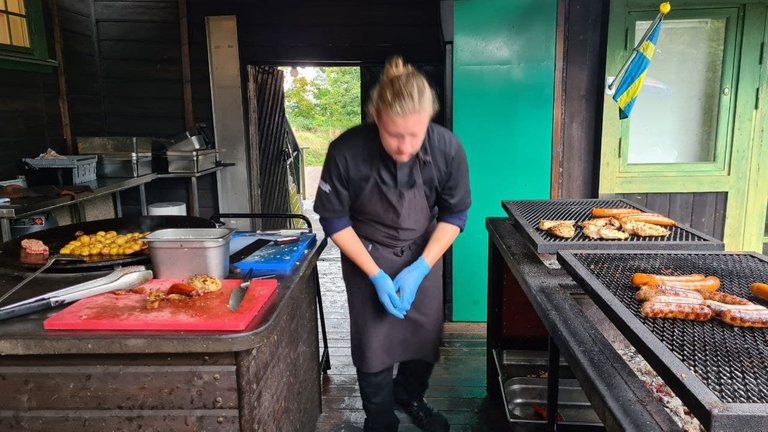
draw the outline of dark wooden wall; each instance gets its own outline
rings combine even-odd
[[[679,222],[718,239],[722,240],[724,235],[725,215],[727,200],[727,192],[712,192],[710,193],[668,193],[630,194],[618,194],[617,198],[623,198],[662,214],[666,215]]]
[[[308,2],[293,0],[270,0],[257,2],[246,0],[189,0],[189,29],[193,95],[195,115],[198,121],[212,122],[212,116],[207,54],[205,16],[236,15],[238,23],[238,41],[241,54],[241,70],[248,65],[345,65],[382,64],[390,55],[401,54],[408,62],[442,65],[444,53],[440,20],[440,3],[434,0],[374,0],[362,2],[349,0],[323,0]]]
[[[66,148],[63,136],[59,104],[59,88],[55,69],[41,73],[0,69],[0,149],[0,180],[11,179],[22,173],[20,160],[24,157],[34,157],[43,152],[49,147],[63,153]],[[51,29],[50,20],[46,21],[47,30]],[[50,16],[46,9],[45,15]],[[48,44],[52,46],[52,40]]]
[[[560,8],[564,14],[563,27],[558,28],[563,38],[563,52],[558,54],[564,63],[561,79],[560,96],[556,95],[554,141],[553,151],[560,156],[559,182],[554,185],[560,195],[552,198],[592,198],[598,195],[600,161],[600,144],[602,124],[602,110],[605,69],[606,32],[608,0],[559,0],[562,4]]]

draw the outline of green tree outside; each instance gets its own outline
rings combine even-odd
[[[305,166],[321,166],[324,161],[328,144],[343,131],[360,123],[361,114],[360,83],[360,69],[356,67],[317,67],[315,77],[308,80],[303,74],[289,80],[289,67],[282,68],[286,76],[285,93],[286,114],[301,147],[305,148]]]

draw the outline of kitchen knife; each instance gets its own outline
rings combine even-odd
[[[270,239],[259,238],[244,247],[238,251],[230,255],[230,263],[237,263],[241,261],[260,249],[272,242],[272,240]]]
[[[87,297],[112,291],[129,289],[137,287],[153,278],[153,272],[149,270],[143,270],[124,274],[114,281],[101,285],[57,296],[48,297],[32,302],[27,302],[16,306],[5,308],[0,311],[0,320],[3,320],[39,311],[70,303]]]
[[[236,312],[243,300],[245,296],[250,285],[250,280],[240,284],[240,286],[233,289],[230,295],[228,305],[229,309],[233,312]]]

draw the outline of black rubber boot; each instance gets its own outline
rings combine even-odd
[[[366,417],[364,425],[364,432],[398,432],[399,420],[394,412],[393,381],[393,368],[391,367],[384,370],[373,373],[368,373],[357,370],[357,374],[363,407]]]
[[[449,431],[450,427],[446,418],[427,404],[424,399],[434,364],[419,360],[414,360],[399,363],[398,372],[394,382],[394,391],[395,401],[410,418],[417,427],[426,432],[442,432]]]

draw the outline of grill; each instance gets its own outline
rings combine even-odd
[[[752,253],[682,252],[604,252],[574,251],[560,253],[558,259],[563,266],[585,290],[606,315],[621,331],[708,430],[768,430],[768,329],[741,328],[729,326],[715,319],[705,322],[644,318],[640,311],[640,303],[634,299],[635,289],[629,281],[634,272],[670,274],[700,273],[718,276],[722,283],[720,291],[755,300],[749,291],[749,284],[760,281],[768,281],[768,257]]]
[[[574,220],[578,223],[592,218],[591,213],[592,208],[633,208],[648,212],[652,211],[623,199],[604,200],[594,199],[577,199],[573,200],[539,200],[503,201],[502,206],[509,215],[516,220],[521,231],[532,244],[538,253],[554,253],[558,251],[571,249],[588,250],[598,249],[602,250],[621,249],[644,250],[676,250],[719,251],[725,248],[721,241],[686,226],[678,226],[670,228],[671,234],[664,237],[647,237],[631,236],[626,240],[595,240],[584,235],[580,229],[576,229],[576,234],[573,238],[567,239],[556,237],[538,229],[538,224],[541,219],[556,220]]]

